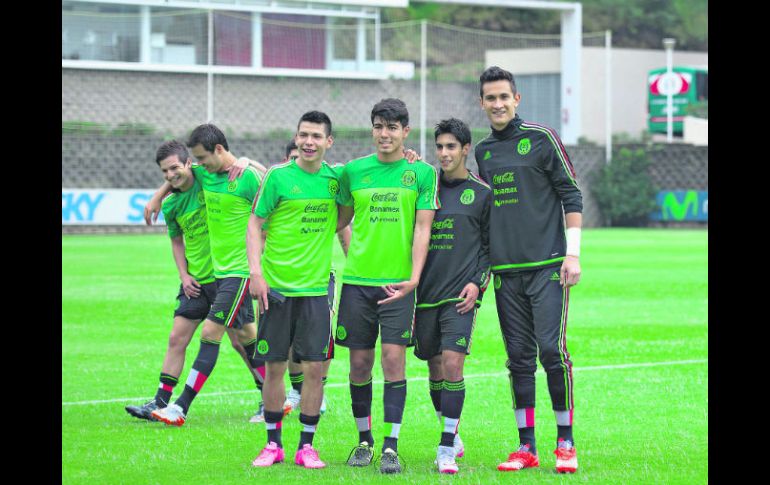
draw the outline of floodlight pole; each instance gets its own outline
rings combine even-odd
[[[667,93],[667,143],[672,143],[673,139],[673,89],[675,84],[672,79],[673,75],[672,70],[672,58],[673,51],[676,41],[674,38],[663,38],[663,44],[666,51],[666,63],[667,67],[666,82],[664,83]]]

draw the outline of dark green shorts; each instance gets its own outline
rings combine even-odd
[[[381,332],[381,343],[413,346],[412,338],[414,327],[415,303],[415,292],[391,303],[378,306],[377,301],[387,298],[385,291],[380,286],[368,286],[343,284],[341,292],[338,320],[336,330],[336,343],[341,346],[347,347],[351,349],[373,349]]]
[[[449,350],[469,354],[470,350],[472,334],[475,326],[478,307],[474,306],[472,310],[462,315],[458,313],[456,306],[457,302],[449,302],[436,307],[423,309],[417,309],[415,320],[415,356],[422,360],[427,360],[439,354],[444,350]]]
[[[268,308],[259,318],[257,333],[257,356],[266,361],[285,361],[288,357],[289,347],[293,348],[294,362],[309,361],[324,361],[333,357],[333,344],[330,311],[326,295],[318,296],[286,297],[278,300],[272,291],[268,296]]]
[[[217,284],[217,295],[206,318],[216,323],[221,324],[228,328],[234,328],[239,329],[245,324],[254,322],[254,307],[252,298],[249,291],[249,278],[230,277],[216,280]]]
[[[183,286],[180,284],[175,311],[174,312],[174,317],[179,316],[192,320],[202,320],[206,318],[210,310],[212,303],[215,301],[217,285],[215,281],[201,285],[201,291],[199,297],[189,298],[184,294]]]

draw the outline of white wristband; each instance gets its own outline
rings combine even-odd
[[[580,253],[581,232],[581,228],[573,227],[566,229],[566,239],[567,243],[566,250],[566,254],[569,255],[579,257]]]

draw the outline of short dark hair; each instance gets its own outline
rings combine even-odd
[[[298,149],[298,148],[294,140],[293,139],[287,143],[285,147],[285,158],[288,158],[292,150]]]
[[[297,125],[297,129],[299,129],[299,125],[303,122],[308,122],[325,125],[325,132],[327,137],[331,136],[332,130],[332,123],[328,115],[322,112],[318,111],[309,111],[302,115]]]
[[[185,164],[190,156],[186,146],[182,143],[176,140],[169,140],[160,145],[156,152],[156,162],[159,166],[161,161],[174,154],[178,156],[179,161],[183,164]]]
[[[480,83],[480,97],[483,97],[483,85],[486,83],[502,80],[506,80],[510,82],[513,95],[517,94],[517,90],[514,78],[512,73],[497,66],[490,66],[481,75],[479,79]]]
[[[216,126],[210,123],[197,126],[191,133],[187,142],[187,147],[192,148],[199,144],[208,152],[214,152],[215,148],[215,145],[219,144],[223,146],[225,150],[229,151],[229,147],[225,136],[221,130]]]
[[[380,117],[387,121],[399,121],[403,127],[409,126],[409,114],[406,105],[402,100],[394,98],[381,99],[382,100],[373,106],[371,113],[371,122],[373,124],[376,117]]]
[[[442,120],[436,125],[434,133],[434,139],[437,139],[440,134],[452,134],[460,142],[461,146],[464,146],[471,143],[471,133],[469,127],[461,120],[454,118],[451,118]]]

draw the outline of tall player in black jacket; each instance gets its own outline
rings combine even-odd
[[[489,281],[489,214],[491,203],[491,191],[488,185],[466,169],[465,162],[471,146],[471,134],[467,125],[460,120],[452,118],[440,121],[435,130],[436,156],[440,163],[439,196],[442,207],[435,214],[432,226],[429,250],[418,288],[414,332],[416,357],[428,361],[431,398],[438,417],[443,421],[443,430],[437,453],[436,464],[439,472],[452,474],[459,471],[454,457],[463,456],[464,450],[457,431],[465,396],[463,370],[465,357],[470,351],[472,334],[483,293]]]
[[[547,376],[548,386],[557,425],[556,469],[560,472],[576,472],[577,462],[572,431],[573,403],[572,365],[566,345],[566,330],[570,287],[578,283],[580,276],[579,250],[582,219],[582,197],[571,162],[555,131],[547,127],[523,121],[515,112],[521,98],[511,73],[493,65],[480,75],[480,102],[491,123],[492,132],[474,148],[481,176],[492,186],[493,198],[490,222],[490,255],[498,315],[508,357],[513,402],[521,446],[497,467],[501,472],[539,466],[534,428],[536,358],[538,354]]]

